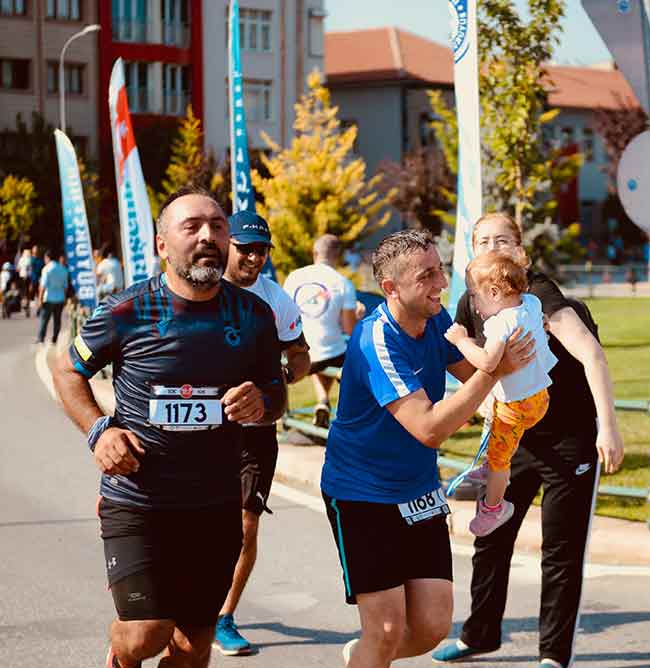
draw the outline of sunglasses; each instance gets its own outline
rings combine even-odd
[[[237,244],[233,244],[238,252],[243,255],[247,255],[254,254],[258,256],[262,257],[266,256],[269,251],[269,246],[265,244],[261,243]]]

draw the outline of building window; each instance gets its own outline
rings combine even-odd
[[[169,115],[184,116],[191,97],[191,82],[190,67],[170,64],[163,65],[163,113]]]
[[[0,0],[0,15],[5,16],[25,16],[27,12],[26,9],[26,0]]]
[[[80,0],[47,0],[47,11],[46,15],[48,19],[55,19],[77,21],[81,20],[81,15]]]
[[[584,154],[584,158],[586,162],[594,162],[595,158],[595,147],[594,132],[592,128],[585,127],[582,131],[583,138],[582,153]]]
[[[544,151],[548,152],[556,148],[555,131],[556,129],[554,125],[548,123],[543,125],[542,126],[542,144]]]
[[[271,22],[272,12],[268,11],[245,9],[240,9],[240,46],[242,50],[257,52],[270,52],[272,49],[272,41]]]
[[[561,128],[561,134],[560,132],[561,140],[561,146],[564,147],[572,145],[575,143],[575,131],[574,127],[570,126],[566,126]]]
[[[65,91],[67,94],[80,95],[84,93],[84,66],[76,64],[64,64],[64,71]],[[59,65],[56,61],[47,63],[47,93],[54,94],[59,92]]]
[[[308,16],[308,28],[309,50],[309,55],[315,57],[324,57],[324,20],[326,13],[322,11],[310,8]]]
[[[420,114],[418,131],[420,144],[423,147],[436,144],[436,139],[435,132],[431,124],[437,118],[432,112],[424,112]]]
[[[30,87],[30,61],[26,59],[0,59],[0,88],[11,90],[28,90]]]
[[[125,82],[130,113],[148,113],[152,111],[151,106],[151,98],[149,90],[149,64],[140,62],[124,62]]]
[[[189,44],[190,27],[190,5],[189,0],[161,0],[161,13],[163,29],[163,43],[182,48],[187,48]]]
[[[272,85],[270,81],[256,81],[244,80],[244,103],[247,122],[267,122],[272,121]]]
[[[147,38],[150,31],[147,12],[147,0],[112,0],[112,27],[113,37],[115,41],[124,42],[148,42]]]

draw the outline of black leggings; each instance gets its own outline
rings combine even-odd
[[[490,652],[501,646],[501,627],[506,601],[510,566],[515,540],[524,517],[541,486],[543,490],[542,509],[542,582],[539,627],[539,644],[540,658],[550,658],[565,666],[569,665],[572,656],[582,585],[583,564],[596,484],[597,456],[594,432],[587,437],[555,436],[524,438],[512,461],[511,481],[504,497],[515,505],[514,517],[490,535],[476,539],[471,588],[472,602],[470,615],[463,627],[461,638],[470,647]]]

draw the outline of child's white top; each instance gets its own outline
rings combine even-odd
[[[548,373],[558,361],[549,348],[547,336],[543,326],[543,314],[540,300],[534,294],[522,294],[522,302],[520,306],[507,308],[488,318],[484,323],[483,329],[487,344],[496,340],[505,342],[518,326],[525,332],[531,332],[534,339],[536,356],[527,366],[505,377],[494,386],[493,394],[501,402],[518,401],[529,397],[550,386],[552,382]]]

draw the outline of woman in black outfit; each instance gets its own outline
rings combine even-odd
[[[471,588],[471,614],[464,624],[460,639],[434,652],[433,661],[443,663],[497,650],[501,644],[501,625],[506,602],[510,563],[517,534],[527,510],[542,486],[542,583],[539,628],[540,668],[568,668],[572,663],[581,596],[584,557],[601,465],[606,473],[616,472],[623,460],[623,445],[615,415],[612,386],[606,359],[597,337],[596,328],[586,307],[580,302],[565,298],[556,285],[544,275],[528,270],[529,291],[540,299],[550,327],[550,348],[559,361],[550,374],[554,383],[549,388],[550,406],[546,415],[535,427],[526,431],[511,463],[511,479],[505,498],[514,503],[515,513],[511,520],[488,536],[476,539]],[[475,255],[489,250],[514,248],[522,245],[521,230],[507,215],[496,213],[482,217],[474,226],[472,241]],[[481,318],[474,312],[467,291],[458,302],[456,318],[482,346],[484,339]]]

